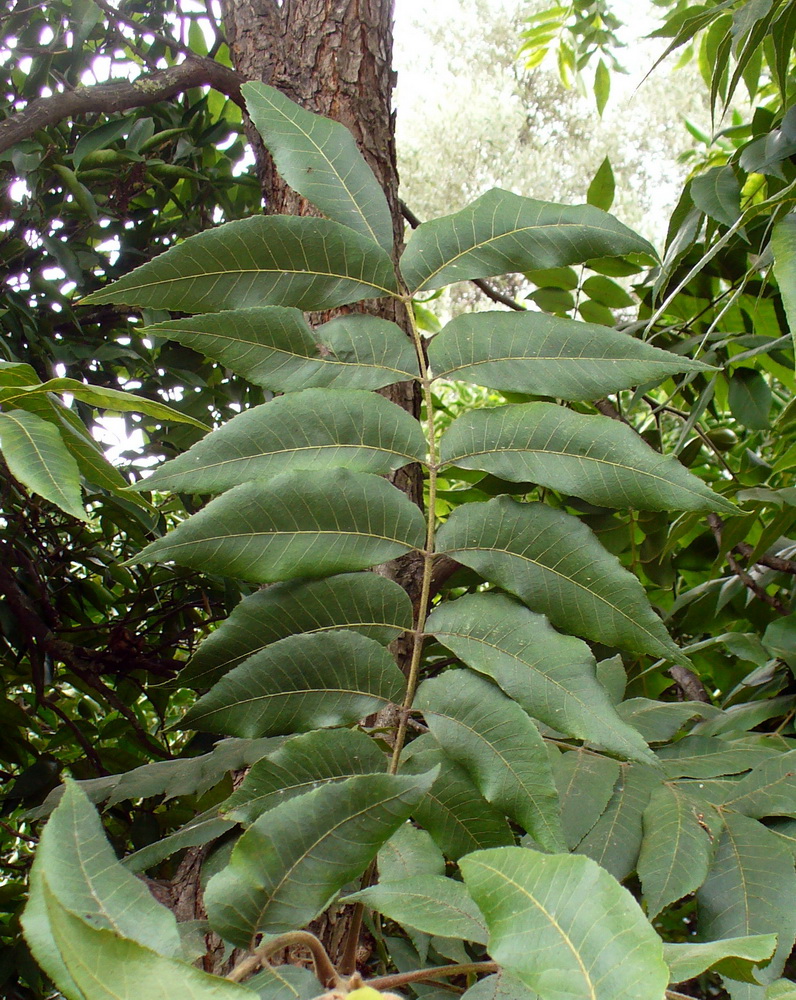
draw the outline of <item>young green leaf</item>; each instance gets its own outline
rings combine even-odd
[[[561,828],[558,798],[545,745],[532,721],[519,705],[486,680],[465,670],[452,670],[438,677],[424,681],[417,693],[414,706],[423,712],[427,725],[448,756],[465,768],[485,798],[522,826],[544,848],[551,851],[564,850],[564,840]]]
[[[423,546],[426,528],[420,511],[397,489],[377,476],[338,470],[320,476],[308,471],[289,472],[265,482],[245,483],[223,494],[165,536],[153,542],[134,558],[133,562],[171,561],[210,573],[219,573],[255,582],[273,582],[307,576],[317,577],[366,568]]]
[[[79,468],[75,459],[67,448],[57,426],[26,410],[16,409],[0,413],[0,450],[11,474],[33,493],[40,496],[54,504],[66,513],[81,520],[89,520],[81,499]]]
[[[661,350],[616,330],[535,312],[486,312],[459,316],[446,325],[429,346],[429,361],[436,378],[465,381],[495,389],[574,400],[591,400],[642,383],[659,382],[676,373],[711,370],[702,363]]]
[[[580,640],[556,632],[546,619],[505,596],[494,594],[472,594],[442,604],[431,613],[425,628],[471,668],[492,678],[502,690],[529,714],[564,734],[589,741],[630,759],[649,760],[652,756],[643,739],[629,726],[620,719],[605,692],[595,678],[593,657],[587,645]]]
[[[190,449],[154,471],[152,475],[138,484],[138,488],[201,493],[217,493],[252,479],[265,479],[297,469],[311,469],[316,472],[337,467],[383,475],[411,462],[424,460],[427,446],[419,422],[394,403],[375,393],[350,390],[308,389],[303,391],[281,396],[239,414],[198,442]]]
[[[606,156],[592,179],[587,192],[587,203],[605,211],[609,211],[614,201],[615,189],[615,181],[610,159]]]
[[[262,136],[282,176],[292,188],[315,205],[328,217],[351,228],[389,251],[393,243],[392,217],[384,192],[359,151],[352,135],[342,124],[306,111],[272,87],[259,82],[248,82],[241,88],[251,120]]]
[[[376,853],[406,819],[434,782],[437,771],[417,776],[365,775],[326,785],[291,800],[267,812],[242,835],[233,850],[229,865],[209,880],[204,897],[212,929],[232,943],[249,949],[257,933],[278,933],[302,927],[324,910],[343,886],[363,872]]]
[[[504,848],[474,853],[460,862],[465,883],[486,919],[489,930],[489,955],[546,1000],[660,1000],[668,982],[668,970],[663,960],[662,943],[631,895],[590,859],[569,855],[549,856],[519,848]]]
[[[317,581],[302,580],[279,583],[250,595],[238,604],[230,615],[206,639],[180,674],[180,683],[199,689],[207,688],[248,657],[274,642],[293,634],[322,632],[338,629],[351,629],[386,645],[412,626],[412,608],[407,593],[395,583],[377,574],[342,574]]]
[[[468,411],[452,423],[440,442],[441,462],[468,469],[478,469],[513,482],[531,482],[582,498],[595,505],[646,510],[710,510],[732,513],[736,507],[714,492],[672,456],[664,456],[650,448],[632,428],[599,415],[591,416],[548,403],[537,402]]]
[[[439,548],[522,599],[531,609],[549,616],[553,624],[607,644],[681,661],[685,659],[650,606],[639,581],[602,547],[588,527],[572,516],[538,503],[522,504],[503,496],[490,501],[456,508],[438,534]]]
[[[591,206],[568,206],[526,198],[495,188],[458,213],[425,223],[416,229],[401,260],[401,271],[411,293],[438,288],[454,282],[503,274],[582,263],[592,258],[641,253],[655,258],[655,251],[649,243],[607,214]]]
[[[225,676],[190,708],[181,721],[181,726],[249,738],[305,732],[319,728],[350,724],[382,708],[391,701],[399,701],[404,684],[403,676],[390,655],[380,643],[354,632],[340,630],[328,633],[293,635],[273,644],[249,658]]]
[[[112,283],[86,297],[85,304],[116,303],[194,313],[275,304],[309,310],[323,310],[368,298],[397,294],[398,290],[391,261],[385,250],[347,227],[325,219],[291,216],[257,216],[232,222],[191,237]]]
[[[277,306],[239,309],[168,321],[147,327],[146,334],[171,339],[208,356],[253,382],[277,392],[289,392],[312,387],[328,387],[370,390],[419,376],[417,358],[409,339],[395,323],[371,315],[351,314],[338,317],[313,329],[299,310]]]

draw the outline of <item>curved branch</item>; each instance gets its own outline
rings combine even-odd
[[[243,108],[244,104],[240,92],[240,87],[244,80],[239,74],[211,59],[193,57],[176,66],[139,77],[132,81],[117,81],[84,87],[34,100],[22,110],[0,122],[0,152],[4,152],[41,129],[75,116],[100,112],[113,113],[166,100],[181,92],[194,87],[208,85],[225,94]]]

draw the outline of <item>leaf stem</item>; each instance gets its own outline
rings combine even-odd
[[[327,988],[343,986],[343,981],[337,972],[324,947],[315,935],[305,931],[293,931],[281,934],[267,941],[239,963],[226,978],[233,982],[240,982],[262,967],[268,966],[268,959],[277,952],[289,947],[299,946],[307,948],[312,954],[315,972],[319,982]]]
[[[416,351],[425,406],[429,453],[428,470],[428,486],[427,525],[422,584],[413,632],[414,640],[405,696],[402,705],[389,773],[397,773],[406,736],[408,721],[418,682],[425,634],[424,629],[429,610],[433,569],[436,520],[436,493],[438,466],[433,399],[431,389],[431,379],[422,338],[417,326],[411,296],[406,295],[402,300],[406,309],[413,342]]]
[[[501,969],[497,963],[486,961],[473,963],[443,966],[384,976],[367,980],[366,986],[379,990],[395,988],[413,982],[448,977],[481,973],[496,973]]]

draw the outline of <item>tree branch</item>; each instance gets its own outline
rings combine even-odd
[[[789,614],[788,610],[780,599],[768,593],[738,562],[730,551],[726,555],[727,563],[732,571],[750,592],[770,606],[781,615],[785,616]],[[708,514],[707,520],[719,548],[721,550],[721,535],[723,523],[720,517],[715,514]]]
[[[114,113],[137,107],[147,106],[170,98],[190,88],[207,85],[225,94],[242,107],[244,103],[239,89],[244,80],[238,73],[210,59],[192,57],[177,66],[142,76],[132,81],[117,81],[95,85],[36,99],[25,108],[0,122],[0,152],[4,152],[23,140],[29,138],[39,130],[75,116],[101,112]]]

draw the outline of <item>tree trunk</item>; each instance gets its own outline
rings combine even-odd
[[[402,247],[403,223],[398,200],[398,181],[391,96],[394,83],[392,67],[392,0],[254,0],[222,0],[222,13],[233,66],[244,78],[270,83],[305,108],[343,123],[352,133],[385,193],[392,212],[397,253]],[[254,129],[247,123],[247,133],[254,149],[267,212],[304,215],[316,214],[312,206],[285,185]],[[333,961],[338,965],[345,949],[352,908],[334,906],[310,928],[320,937]],[[416,553],[377,569],[400,583],[416,606],[419,597],[423,558]],[[420,395],[416,382],[403,382],[382,390],[382,394],[418,418],[420,411]],[[389,478],[417,504],[423,507],[423,477],[419,465],[405,467]],[[392,299],[359,303],[354,308],[397,322],[409,335],[408,321],[401,306]],[[400,637],[391,648],[399,665],[406,671],[411,654],[410,635]],[[311,317],[316,323],[329,319],[334,312]],[[298,961],[300,956],[290,955],[285,960]]]

